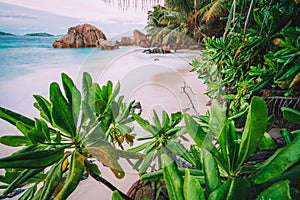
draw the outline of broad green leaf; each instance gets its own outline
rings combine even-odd
[[[135,152],[139,152],[143,150],[149,146],[154,145],[152,144],[156,142],[154,141],[149,141],[147,142],[132,148],[128,149],[127,151]]]
[[[254,96],[251,101],[244,130],[242,135],[241,142],[238,155],[238,159],[235,166],[236,166],[235,169],[239,170],[239,167],[242,166],[242,165],[249,155],[253,153],[257,148],[262,137],[265,132],[268,119],[268,111],[267,106],[264,100],[261,98]]]
[[[29,133],[30,128],[23,123],[24,122],[18,121],[16,124],[17,129],[23,133],[23,135],[27,137],[28,135],[28,131]]]
[[[64,149],[67,147],[58,147],[58,148],[50,150],[32,150],[32,148],[25,148],[20,150],[9,156],[4,158],[0,158],[0,168],[40,168],[49,166],[56,162],[62,158],[64,154]]]
[[[155,151],[149,151],[151,152],[147,153],[139,170],[139,174],[141,175],[145,173],[146,173],[146,172],[150,165],[153,160],[154,155]]]
[[[209,195],[208,200],[228,200],[226,199],[235,200],[246,200],[249,198],[250,188],[251,186],[248,180],[246,179],[238,178],[234,178],[228,180],[214,191]]]
[[[221,178],[220,178],[218,166],[212,154],[206,150],[204,149],[202,149],[203,168],[203,169],[205,176],[206,187],[207,191],[211,193],[212,192],[218,188],[221,184]]]
[[[34,193],[35,193],[37,189],[37,185],[32,186],[31,188],[27,189],[27,191],[18,199],[21,200],[25,200],[32,199],[34,195]]]
[[[74,122],[78,123],[77,122],[79,117],[80,108],[81,104],[81,94],[74,84],[71,78],[66,75],[67,74],[62,73],[61,78],[62,78],[62,82],[66,97],[67,97],[68,102],[72,107]]]
[[[47,119],[46,120],[52,124],[53,123],[52,121],[51,110],[51,106],[50,102],[43,97],[38,95],[33,95],[37,102],[41,110],[41,114],[40,115],[42,116],[44,112],[44,116],[45,115]]]
[[[64,132],[71,136],[73,140],[76,136],[76,128],[73,117],[72,107],[66,100],[62,94],[58,84],[53,82],[50,86],[50,98],[52,105],[52,117],[56,125]]]
[[[119,192],[115,190],[114,192],[113,190],[112,196],[112,200],[123,200],[123,198],[119,193]]]
[[[161,155],[161,159],[163,168],[163,173],[164,181],[165,181],[168,192],[168,193],[170,200],[182,200],[184,199],[183,190],[183,184],[184,182],[182,177],[180,174],[176,164],[175,163],[170,156],[164,153]]]
[[[290,181],[288,180],[284,180],[275,183],[269,187],[261,193],[260,194],[257,198],[257,200],[263,200],[267,199],[278,200],[287,200],[292,199],[290,195],[290,189],[289,185]]]
[[[30,128],[30,127],[34,127],[35,123],[34,120],[28,118],[22,115],[10,110],[0,107],[0,118],[6,121],[15,126],[18,121],[22,122],[27,125],[26,126]]]
[[[10,193],[15,189],[19,187],[25,182],[37,174],[44,170],[44,168],[38,168],[36,169],[26,169],[21,173],[19,175],[13,182],[9,184],[9,185],[3,193],[3,195],[6,195]]]
[[[86,147],[91,155],[95,157],[98,161],[102,163],[104,166],[109,167],[116,177],[121,179],[122,178],[124,177],[124,172],[122,168],[118,162],[119,157],[115,148],[108,142],[102,139],[98,139],[98,140],[90,144]]]
[[[264,135],[261,140],[258,147],[261,150],[267,150],[276,149],[277,146],[274,140],[268,133],[264,133]]]
[[[214,148],[213,147],[211,143],[211,137],[205,133],[201,127],[192,117],[185,113],[184,116],[186,127],[188,132],[197,145],[201,148],[204,147],[208,149]]]
[[[281,110],[283,113],[283,117],[287,120],[291,122],[296,124],[300,124],[300,111],[287,107],[282,107]]]
[[[72,93],[74,92],[72,92],[75,86],[72,80],[69,76],[64,73],[61,74],[62,84],[64,89],[65,95],[68,101],[68,103],[72,105],[73,98],[72,97]]]
[[[168,129],[170,125],[170,119],[166,111],[163,111],[162,114],[162,128],[164,131]]]
[[[19,136],[15,135],[13,136],[4,136],[0,137],[0,143],[5,145],[14,147],[21,146],[28,146],[32,144],[30,140],[27,137],[23,136]]]
[[[86,160],[85,163],[86,168],[87,168],[93,172],[95,174],[99,176],[101,175],[101,172],[98,167],[97,164],[95,164],[91,162]]]
[[[235,170],[233,168],[236,161],[239,148],[238,137],[236,131],[236,129],[232,120],[228,120],[224,123],[224,127],[222,129],[219,139],[219,143],[223,158],[226,160],[226,163],[222,164],[227,168],[223,169],[230,175],[234,175],[232,176],[236,175],[231,173]]]
[[[210,112],[209,124],[209,128],[212,133],[217,137],[220,135],[226,119],[226,110],[216,101],[218,100],[213,100]]]
[[[199,182],[195,177],[190,175],[190,173],[188,169],[186,169],[185,173],[183,189],[184,197],[187,200],[205,200],[204,192],[202,187],[201,186]]]
[[[201,148],[203,147],[212,153],[217,161],[220,166],[221,164],[225,162],[222,156],[220,155],[218,150],[212,144],[212,137],[204,132],[204,131],[201,127],[192,117],[185,113],[184,116],[186,127],[187,130],[192,139],[193,139],[199,148]]]
[[[142,154],[130,151],[124,150],[116,150],[116,154],[120,157],[128,159],[138,159],[146,157]]]
[[[89,102],[89,90],[92,85],[92,77],[86,72],[84,72],[83,75],[82,86],[83,100],[87,102]]]
[[[290,168],[286,171],[280,175],[268,181],[268,183],[274,183],[278,181],[287,180],[288,180],[293,184],[298,185],[296,184],[300,183],[300,175],[299,177],[300,171],[300,165],[296,165],[296,166]]]
[[[196,161],[188,151],[182,144],[170,141],[167,144],[167,148],[173,152],[175,154],[181,157],[191,164],[192,166],[196,166]]]
[[[120,83],[119,80],[114,88],[110,99],[113,100],[116,98],[119,93],[120,89]]]
[[[149,121],[146,120],[142,118],[138,115],[134,113],[132,113],[132,116],[143,129],[153,134],[154,135],[158,134],[157,133],[157,132],[154,128],[149,122]]]
[[[158,116],[156,111],[154,109],[153,111],[153,116],[152,121],[153,119],[154,124],[158,130],[161,130],[162,128],[162,124],[161,126],[160,120]]]
[[[39,130],[36,128],[31,129],[28,133],[28,138],[30,139],[31,143],[35,144],[35,145],[39,143],[44,143],[46,138],[45,137],[43,133]]]
[[[290,144],[283,148],[279,149],[274,153],[275,155],[266,160],[265,163],[267,163],[257,174],[252,177],[253,182],[256,184],[261,184],[267,182],[267,181],[280,175],[281,174],[294,164],[300,160],[300,138],[298,135]]]

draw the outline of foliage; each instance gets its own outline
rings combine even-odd
[[[222,24],[220,20],[218,20],[221,16],[225,17],[227,13],[227,8],[223,5],[227,2],[226,0],[204,1],[198,1],[188,0],[190,1],[182,0],[166,1],[164,6],[155,6],[152,10],[148,12],[148,22],[146,28],[149,36],[152,41],[159,41],[161,45],[172,44],[187,44],[192,41],[200,41],[203,37],[207,37],[207,35],[216,34],[216,31],[222,30]],[[213,26],[217,26],[216,28]]]
[[[199,77],[205,80],[208,86],[208,95],[216,99],[222,97],[228,100],[234,101],[236,105],[241,105],[240,99],[248,101],[253,95],[261,95],[261,90],[284,90],[286,95],[290,95],[298,91],[299,93],[300,53],[299,44],[300,32],[298,19],[299,17],[299,5],[291,0],[285,1],[285,0],[266,2],[268,1],[241,1],[235,0],[232,4],[224,36],[219,38],[213,37],[205,39],[206,54],[211,58],[212,66],[208,66],[198,61],[193,61],[194,70],[199,73]],[[221,85],[221,89],[217,89],[213,83],[217,79],[217,84]],[[219,92],[222,88],[223,92]]]
[[[101,87],[97,84],[92,82],[92,77],[88,74],[84,72],[82,84],[82,92],[79,91],[72,81],[66,74],[62,74],[62,88],[55,82],[50,85],[50,101],[39,95],[33,95],[36,100],[35,106],[40,112],[41,118],[30,119],[22,115],[0,107],[0,117],[18,128],[22,135],[2,136],[0,142],[6,145],[16,147],[24,147],[14,153],[4,158],[0,158],[0,168],[5,169],[5,175],[0,175],[0,180],[4,189],[3,196],[7,195],[16,189],[31,184],[30,189],[20,198],[39,199],[49,199],[54,195],[55,199],[66,199],[75,189],[86,171],[93,175],[100,175],[101,173],[96,164],[92,163],[91,159],[95,158],[105,166],[110,168],[116,177],[123,178],[124,172],[118,161],[120,157],[131,158],[141,158],[141,155],[134,153],[129,153],[117,149],[125,140],[131,145],[135,136],[130,134],[132,128],[127,124],[133,120],[130,116],[133,108],[133,101],[128,106],[123,101],[123,96],[117,97],[120,87],[119,82],[113,90],[113,84],[109,81]],[[41,183],[43,187],[36,188]],[[67,172],[67,177],[62,175]]]
[[[211,109],[208,129],[204,131],[197,121],[187,114],[184,115],[185,122],[188,133],[193,139],[196,144],[191,147],[192,154],[196,160],[200,160],[201,165],[197,165],[197,173],[190,169],[186,169],[186,173],[182,174],[180,170],[172,159],[172,154],[165,152],[162,156],[166,162],[164,162],[162,172],[155,172],[151,174],[144,175],[140,178],[148,180],[156,180],[158,176],[162,176],[166,183],[170,199],[190,199],[190,195],[198,199],[252,199],[272,198],[291,199],[291,190],[295,191],[298,186],[299,167],[300,155],[299,147],[300,137],[295,137],[290,144],[285,147],[279,149],[268,159],[261,163],[256,162],[252,163],[247,162],[247,158],[255,153],[259,143],[266,129],[267,120],[267,106],[263,99],[257,97],[253,97],[248,111],[246,124],[242,131],[235,128],[234,121],[226,116],[226,109],[222,108],[215,100]],[[194,187],[189,186],[192,180],[194,183]],[[280,187],[276,192],[269,192]],[[182,194],[184,196],[177,196]]]
[[[146,173],[148,168],[151,167],[152,171],[155,169],[155,166],[151,166],[152,161],[157,157],[158,159],[158,163],[157,169],[162,169],[162,162],[161,155],[164,151],[168,152],[172,152],[179,155],[183,158],[187,160],[195,165],[195,162],[186,149],[180,144],[174,141],[175,140],[180,137],[186,140],[183,135],[187,131],[182,127],[178,125],[182,119],[182,113],[178,112],[176,113],[172,113],[170,117],[165,111],[162,112],[162,116],[161,121],[159,118],[155,110],[153,112],[153,120],[154,124],[150,124],[149,121],[142,118],[138,115],[133,113],[132,116],[141,127],[146,131],[150,133],[150,135],[143,137],[138,138],[138,141],[146,141],[140,145],[128,150],[129,151],[138,152],[142,152],[146,155],[144,160],[138,160],[134,168],[139,170],[139,174],[141,175]]]

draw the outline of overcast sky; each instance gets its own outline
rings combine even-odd
[[[11,30],[16,34],[23,34],[31,31],[36,32],[40,27],[40,31],[49,31],[53,34],[64,34],[68,27],[63,27],[82,23],[90,23],[96,26],[104,27],[108,30],[102,30],[111,34],[128,30],[135,27],[137,28],[141,28],[145,26],[147,21],[147,11],[140,8],[136,9],[132,8],[124,11],[116,6],[114,7],[106,4],[101,0],[0,0],[0,26],[0,31]],[[48,23],[48,28],[44,25]],[[6,4],[12,4],[13,6]]]

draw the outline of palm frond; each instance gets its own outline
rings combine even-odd
[[[227,12],[227,10],[225,6],[224,5],[226,1],[227,0],[217,0],[213,2],[206,7],[210,7],[204,14],[202,18],[203,21],[208,22],[212,19],[217,18],[224,16]]]

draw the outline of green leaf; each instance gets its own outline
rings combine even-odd
[[[184,199],[183,192],[183,184],[184,182],[174,161],[170,156],[164,153],[161,155],[161,159],[163,168],[163,175],[166,185],[168,192],[169,198],[172,200],[182,200]]]
[[[296,124],[300,124],[300,111],[287,107],[281,107],[281,110],[283,113],[284,120],[285,119],[291,122]]]
[[[84,72],[83,75],[82,86],[83,100],[87,102],[89,102],[89,90],[92,85],[92,77],[86,72]]]
[[[257,198],[257,200],[263,200],[267,199],[278,200],[285,200],[292,199],[290,195],[290,189],[289,185],[290,181],[288,180],[284,180],[275,183],[269,187],[261,193],[260,194]]]
[[[203,168],[203,169],[205,176],[206,190],[210,193],[217,189],[221,184],[221,180],[220,178],[218,166],[214,158],[211,153],[204,149],[202,149]]]
[[[241,142],[238,155],[238,160],[236,163],[235,169],[239,170],[240,167],[248,157],[251,154],[256,150],[262,137],[265,132],[268,119],[268,111],[267,106],[264,100],[261,98],[254,96],[251,101],[244,130],[242,135]]]
[[[218,150],[212,144],[212,139],[211,135],[206,134],[199,124],[195,121],[192,117],[185,113],[184,116],[186,127],[189,134],[195,142],[199,148],[205,147],[204,148],[211,152],[217,161],[220,166],[221,164],[225,162],[222,156],[220,155]]]
[[[233,173],[234,169],[233,168],[236,161],[239,147],[238,138],[234,124],[234,120],[226,120],[226,123],[224,123],[224,127],[222,129],[219,139],[220,148],[224,159],[227,162],[222,165],[226,168],[224,170],[231,175],[236,175],[234,174]]]
[[[188,132],[197,145],[201,148],[204,147],[208,149],[214,148],[213,147],[213,145],[211,143],[211,137],[208,136],[199,125],[192,117],[185,113],[184,116],[186,127]]]
[[[170,124],[170,119],[166,111],[163,111],[162,114],[162,128],[163,130],[167,130],[169,128]]]
[[[216,101],[218,100],[213,100],[210,112],[209,124],[209,128],[212,133],[217,137],[220,135],[226,119],[226,110]]]
[[[147,156],[145,157],[141,166],[139,170],[139,175],[141,175],[145,173],[146,173],[146,172],[150,165],[153,160],[154,155],[155,151],[151,151],[145,155]]]
[[[142,118],[138,115],[134,113],[132,113],[132,116],[143,129],[153,134],[154,135],[158,134],[157,133],[157,132],[149,122],[149,121],[146,120]]]
[[[193,176],[191,176],[188,169],[186,169],[185,172],[184,183],[183,188],[184,198],[187,200],[205,200],[204,192],[203,189],[200,184],[198,180]]]
[[[101,172],[96,164],[90,162],[86,160],[85,159],[85,164],[87,168],[93,172],[95,174],[99,176],[101,175]]]
[[[183,158],[193,166],[197,166],[196,161],[188,151],[182,144],[170,141],[168,141],[167,146],[167,148],[173,152],[175,154]]]
[[[15,126],[17,125],[15,124],[19,121],[25,124],[26,124],[26,126],[30,128],[33,127],[34,127],[35,123],[34,120],[28,118],[22,115],[10,110],[0,107],[0,118],[6,121]]]
[[[62,158],[64,154],[64,149],[67,147],[59,147],[59,148],[48,150],[42,150],[38,149],[33,151],[32,148],[25,148],[20,150],[9,156],[4,158],[0,158],[0,168],[40,168],[49,166],[61,159]]]
[[[44,97],[37,95],[33,95],[37,102],[40,108],[40,110],[41,114],[39,115],[43,116],[43,113],[45,117],[46,115],[46,120],[52,124],[53,123],[52,121],[51,110],[51,106],[50,102],[47,101]]]
[[[128,149],[127,151],[135,152],[139,152],[148,147],[149,146],[154,145],[152,144],[156,142],[154,141],[149,141],[147,142],[132,148]]]
[[[115,86],[110,99],[111,99],[111,101],[115,99],[119,93],[120,89],[120,82],[118,81],[116,85],[117,86]]]
[[[42,171],[43,171],[44,168],[38,168],[36,169],[26,169],[21,173],[19,175],[13,182],[9,184],[9,185],[3,193],[3,195],[6,195],[10,193],[15,189],[21,186],[21,184],[22,184],[34,176]]]
[[[79,91],[74,84],[71,78],[69,77],[64,73],[61,74],[63,87],[69,104],[72,105],[72,108],[74,120],[76,122],[78,121],[80,109],[81,101],[81,95]]]
[[[226,181],[223,185],[219,187],[209,195],[208,200],[225,200],[229,199],[234,200],[246,200],[249,198],[250,190],[251,185],[247,179],[235,178],[234,178]]]
[[[264,135],[261,140],[258,147],[261,150],[271,150],[276,148],[277,146],[273,139],[268,133],[264,133]]]
[[[27,137],[23,136],[3,136],[1,137],[0,138],[0,143],[5,145],[14,147],[21,146],[28,146],[32,144],[30,140]]]
[[[61,130],[69,135],[74,139],[76,136],[76,129],[73,117],[72,108],[70,104],[68,104],[68,103],[62,94],[58,84],[53,82],[50,86],[50,98],[52,105],[52,116],[55,123]]]
[[[104,166],[109,167],[116,177],[121,179],[122,178],[124,177],[124,172],[122,168],[118,162],[119,157],[115,148],[108,142],[102,139],[96,139],[98,140],[90,144],[86,147],[91,155],[95,157],[98,161],[102,163]]]
[[[281,174],[294,164],[300,160],[300,136],[298,136],[288,145],[287,146],[277,150],[274,154],[275,155],[271,157],[264,162],[264,163],[268,163],[262,166],[265,166],[256,174],[252,177],[252,179],[254,184],[261,184],[267,182],[267,181],[280,175]]]
[[[123,200],[122,196],[121,196],[117,190],[115,190],[114,192],[113,190],[112,196],[112,200]]]
[[[35,185],[33,186],[26,191],[19,199],[20,200],[25,200],[32,199],[34,195],[34,193],[35,193],[37,189],[37,185]]]
[[[155,110],[153,110],[153,120],[154,124],[158,130],[161,130],[162,128],[159,117],[158,116]]]

